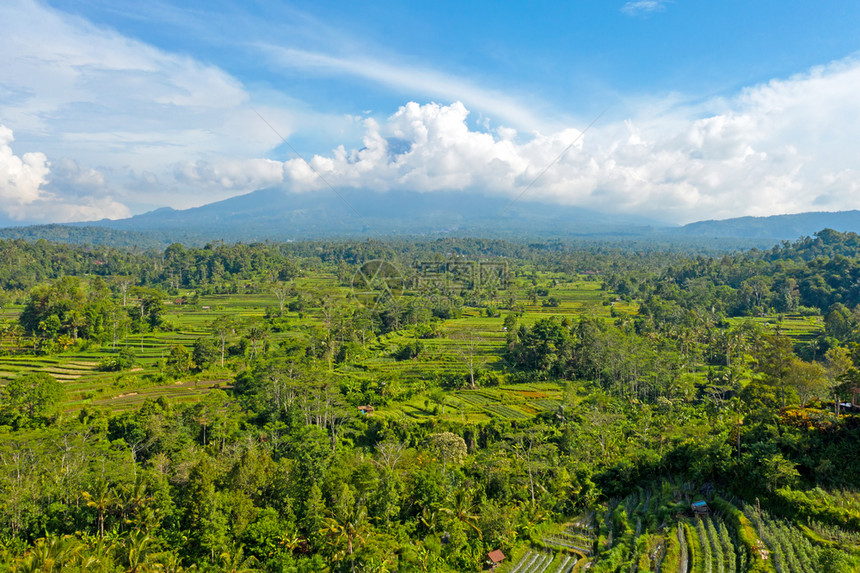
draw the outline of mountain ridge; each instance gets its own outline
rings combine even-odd
[[[830,212],[822,211],[756,217],[748,216],[719,220],[706,220],[694,222],[680,228],[675,232],[688,236],[723,238],[765,238],[779,240],[790,240],[805,236],[810,236],[823,229],[828,228],[842,232],[860,232],[860,211],[856,210]]]
[[[481,232],[497,235],[516,235],[530,232],[539,236],[587,235],[596,233],[645,234],[666,224],[634,215],[613,215],[583,208],[497,198],[473,194],[437,193],[350,191],[307,193],[289,193],[269,188],[184,210],[155,210],[125,219],[81,222],[71,226],[99,226],[126,231],[169,230],[197,231],[217,235],[226,240],[246,238],[266,238],[277,240],[342,236],[406,235],[463,232]]]
[[[383,193],[364,190],[350,190],[295,193],[276,188],[266,188],[188,209],[160,208],[124,219],[0,228],[0,237],[63,241],[158,246],[175,242],[198,244],[220,240],[230,242],[281,241],[315,239],[444,236],[483,236],[487,238],[576,239],[626,239],[679,242],[718,239],[748,240],[751,246],[810,236],[823,229],[860,232],[860,211],[815,212],[759,217],[746,216],[720,220],[705,220],[678,226],[630,214],[611,214],[580,207],[485,196],[477,193],[392,191]]]

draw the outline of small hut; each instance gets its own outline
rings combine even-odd
[[[358,410],[363,414],[367,415],[373,413],[374,411],[374,407],[370,405],[365,405],[363,406],[358,406]]]
[[[709,507],[705,501],[696,501],[691,504],[691,509],[695,515],[709,515]]]
[[[492,551],[487,554],[487,564],[490,571],[495,570],[502,562],[505,558],[505,556],[501,550],[497,549],[497,550]]]

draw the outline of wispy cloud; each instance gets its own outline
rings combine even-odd
[[[621,8],[621,12],[630,16],[634,16],[662,11],[666,10],[666,6],[671,0],[632,0],[625,3]]]
[[[535,111],[534,105],[522,102],[500,91],[484,88],[454,75],[406,63],[399,64],[389,63],[376,59],[356,57],[341,57],[325,54],[269,45],[263,47],[282,67],[321,74],[344,75],[357,77],[380,83],[403,93],[407,98],[424,100],[439,98],[449,102],[460,101],[503,122],[521,129],[538,131],[548,129],[552,123]]]
[[[109,179],[117,200],[158,205],[168,203],[196,204],[217,198],[208,193],[195,198],[168,187],[153,191],[143,202],[137,195],[133,173],[149,172],[170,173],[175,162],[247,154],[258,156],[267,153],[280,141],[254,114],[249,91],[234,77],[215,66],[163,50],[29,0],[10,0],[0,3],[0,21],[11,23],[0,37],[4,66],[0,79],[0,119],[15,132],[21,150],[37,150],[53,162],[73,158],[84,170],[96,168]],[[255,106],[277,123],[284,134],[291,133],[297,120],[290,109],[259,104]],[[58,196],[77,188],[70,179],[69,185],[52,189]]]

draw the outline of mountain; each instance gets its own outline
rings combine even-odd
[[[702,221],[679,227],[632,215],[607,214],[583,208],[530,201],[488,197],[475,193],[442,192],[422,193],[401,191],[380,193],[363,190],[351,190],[293,193],[271,188],[184,210],[163,208],[125,219],[0,229],[0,237],[33,240],[40,238],[65,242],[160,248],[174,241],[196,246],[215,240],[230,242],[280,241],[328,238],[379,238],[391,236],[479,236],[490,238],[613,240],[661,245],[701,245],[730,250],[738,248],[768,248],[780,240],[793,240],[826,229],[860,232],[860,211],[824,212]]]
[[[736,238],[754,238],[780,240],[792,240],[806,236],[810,236],[823,229],[828,228],[842,232],[860,232],[860,210],[834,212],[812,212],[796,214],[761,217],[744,217],[721,220],[707,220],[688,224],[675,230],[675,234],[691,237]]]
[[[559,238],[596,235],[643,236],[664,225],[655,221],[630,215],[610,215],[582,208],[487,197],[478,194],[350,191],[305,193],[290,193],[277,189],[264,189],[225,200],[185,210],[164,208],[126,219],[79,223],[74,225],[103,227],[130,232],[157,232],[175,237],[177,241],[193,243],[205,238],[229,241],[288,240],[330,237],[368,237],[445,234],[496,237],[530,236]]]

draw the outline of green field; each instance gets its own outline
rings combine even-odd
[[[173,305],[173,297],[165,300],[165,329],[145,334],[123,333],[116,347],[83,347],[46,355],[27,351],[27,340],[17,341],[6,335],[1,342],[6,355],[0,355],[0,383],[24,372],[46,372],[61,381],[66,391],[65,411],[74,411],[85,406],[124,410],[137,407],[146,400],[165,396],[179,402],[198,401],[209,389],[229,386],[236,368],[242,368],[247,360],[232,358],[228,367],[160,382],[159,377],[173,345],[193,346],[195,339],[213,336],[209,324],[220,316],[231,316],[241,321],[262,323],[267,307],[276,309],[278,302],[274,294],[264,292],[253,294],[200,295],[195,305]],[[483,308],[465,306],[461,318],[440,321],[438,337],[421,340],[423,349],[419,359],[400,361],[390,357],[400,346],[416,339],[407,324],[399,331],[366,340],[366,355],[354,363],[341,364],[335,371],[341,375],[359,380],[395,379],[408,386],[421,386],[445,374],[465,374],[468,370],[461,352],[466,339],[474,344],[474,367],[480,370],[500,370],[506,334],[503,322],[509,311],[502,309],[497,317],[488,317]],[[512,291],[523,314],[519,324],[529,325],[544,316],[575,317],[585,315],[609,318],[611,305],[603,303],[613,298],[591,276],[564,282],[560,275],[539,274],[539,280],[558,301],[558,306],[544,306],[545,296],[529,301],[530,280],[521,278],[488,303],[501,307],[503,296]],[[560,403],[560,388],[552,384],[529,397],[523,387],[451,391],[446,399],[444,417],[475,422],[496,418],[517,420],[555,409]],[[285,310],[284,317],[289,325],[287,332],[269,332],[266,343],[273,346],[291,337],[307,337],[310,330],[323,328],[324,318],[321,308],[312,306],[301,313]],[[295,280],[295,290],[306,293],[327,292],[341,309],[356,302],[350,287],[341,285],[333,275],[317,274]],[[435,405],[426,406],[426,397],[420,394],[399,404],[379,409],[377,415],[386,418],[422,419],[433,415]],[[136,352],[136,367],[122,373],[98,371],[99,361],[126,346]],[[9,305],[3,309],[0,318],[10,324],[21,313],[21,305]],[[617,311],[635,313],[635,305],[613,302]],[[406,292],[403,301],[420,300],[420,294]],[[195,293],[190,290],[179,294],[190,299]]]

